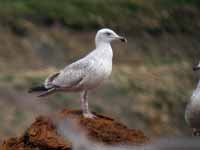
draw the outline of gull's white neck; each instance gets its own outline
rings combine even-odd
[[[112,48],[110,42],[99,42],[97,43],[96,41],[96,50],[103,54],[103,56],[107,57],[105,56],[107,56],[111,58],[113,57],[113,53]]]
[[[193,92],[191,99],[192,104],[194,105],[198,104],[199,107],[200,103],[200,82],[199,80],[197,87]]]

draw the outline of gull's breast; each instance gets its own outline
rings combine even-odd
[[[191,99],[186,108],[185,115],[185,119],[188,124],[193,128],[200,128],[200,95],[199,91],[194,91],[193,95],[192,95]]]
[[[89,89],[94,88],[96,87],[109,77],[112,71],[112,60],[100,59],[94,63],[93,64],[88,75],[86,80],[88,81],[86,82],[85,83],[85,87],[87,87]]]

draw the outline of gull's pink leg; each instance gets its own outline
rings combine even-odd
[[[84,117],[87,118],[95,118],[96,116],[91,113],[88,106],[88,102],[87,98],[88,96],[87,95],[87,91],[83,91],[81,94],[81,106],[83,114]]]

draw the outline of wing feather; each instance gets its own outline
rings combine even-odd
[[[86,76],[88,71],[89,71],[91,63],[91,61],[89,61],[82,59],[64,68],[60,73],[52,82],[53,85],[63,88],[67,88],[75,86],[79,84]]]
[[[53,87],[52,84],[53,80],[61,73],[59,72],[53,74],[48,77],[47,78],[44,83],[45,87],[48,88],[52,88]]]

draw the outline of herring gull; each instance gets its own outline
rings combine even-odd
[[[189,102],[186,107],[185,114],[185,119],[188,124],[193,130],[193,135],[196,136],[200,136],[200,80],[197,85],[197,87],[193,92]],[[194,70],[195,71],[196,71],[200,69],[200,63],[192,69]]]
[[[115,40],[121,40],[122,42],[126,42],[126,39],[124,37],[120,36],[110,29],[106,28],[103,29],[100,29],[97,33],[95,38],[95,42],[96,48],[87,55],[81,59],[76,61],[69,65],[68,65],[62,70],[56,73],[51,75],[46,79],[42,85],[34,87],[29,90],[29,92],[42,92],[37,96],[40,97],[46,96],[48,95],[57,92],[64,91],[68,92],[66,91],[80,92],[81,94],[81,106],[82,112],[84,117],[89,118],[93,118],[96,116],[89,111],[87,96],[89,91],[99,86],[103,81],[109,77],[112,71],[112,63],[113,53],[112,48],[110,43]]]

